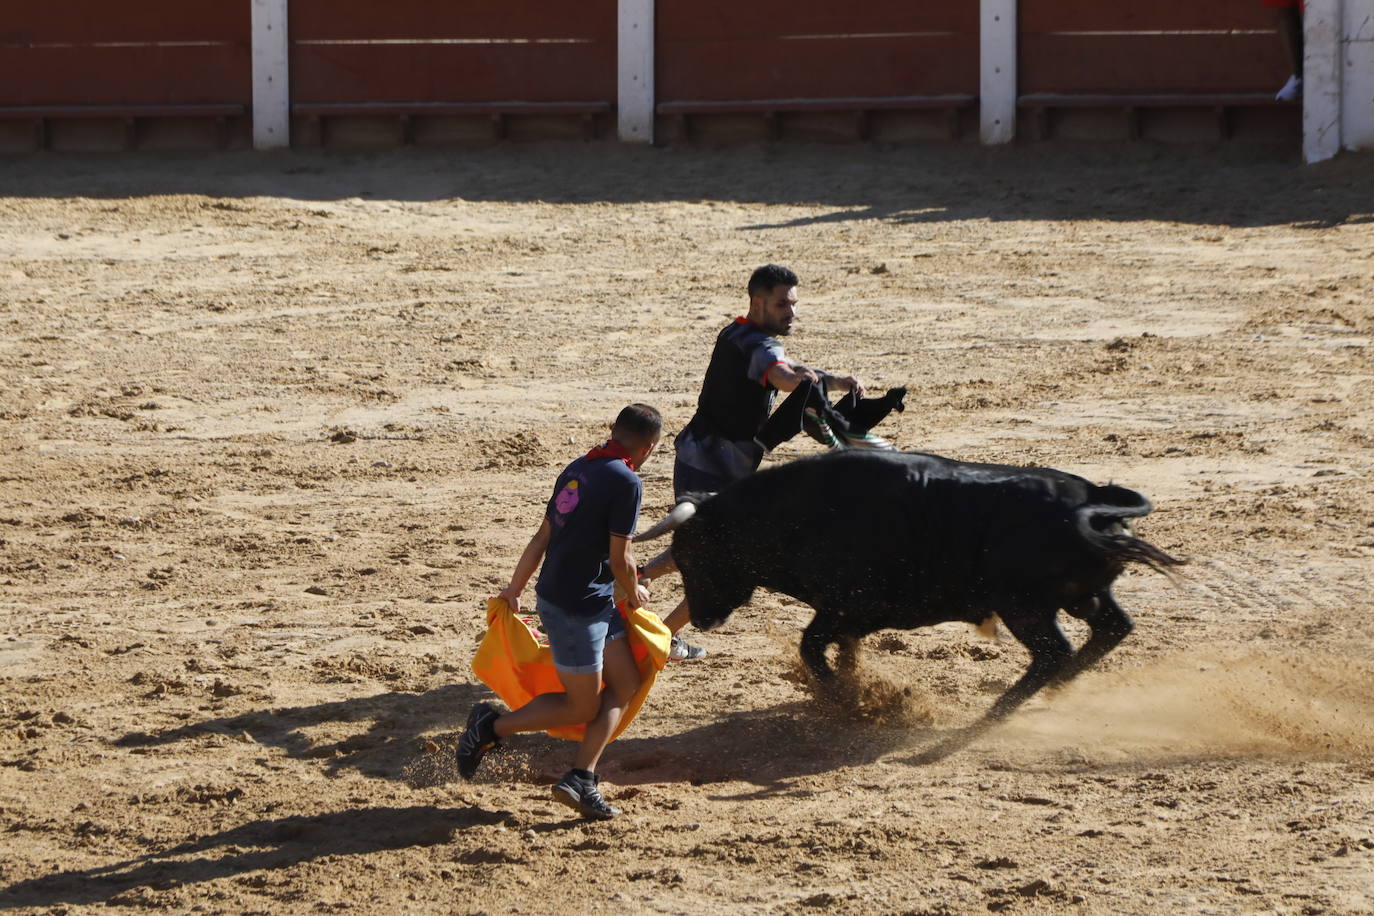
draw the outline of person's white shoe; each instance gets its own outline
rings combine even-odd
[[[671,640],[669,660],[697,660],[705,657],[708,653],[704,648],[690,644],[678,636],[674,635]]]
[[[1302,78],[1295,74],[1291,76],[1281,89],[1275,94],[1275,100],[1285,102],[1299,101],[1302,95]]]
[[[894,445],[887,440],[870,432],[857,433],[851,432],[844,435],[844,442],[851,447],[884,450],[896,450]]]

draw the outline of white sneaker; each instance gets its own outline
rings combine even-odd
[[[1303,81],[1301,77],[1297,75],[1292,75],[1280,90],[1276,93],[1275,97],[1276,101],[1287,102],[1300,101],[1302,94]]]
[[[870,432],[858,433],[852,432],[845,434],[844,440],[846,444],[852,447],[885,450],[896,450],[894,445],[887,440]]]
[[[671,640],[669,660],[697,660],[705,657],[708,653],[704,648],[690,644],[675,634]]]

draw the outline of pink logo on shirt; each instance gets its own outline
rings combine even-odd
[[[555,498],[555,507],[561,515],[566,515],[572,512],[578,504],[580,496],[579,489],[579,480],[569,480]]]

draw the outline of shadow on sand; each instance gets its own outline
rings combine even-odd
[[[1050,143],[999,148],[944,144],[889,147],[806,145],[670,149],[558,142],[465,150],[409,149],[370,153],[307,151],[280,153],[36,155],[7,159],[1,197],[120,198],[192,193],[217,198],[275,197],[305,201],[521,202],[576,203],[717,202],[811,206],[834,212],[783,221],[761,220],[742,212],[734,229],[744,232],[827,223],[939,224],[962,220],[1162,220],[1201,225],[1257,226],[1295,224],[1322,227],[1369,219],[1374,210],[1374,174],[1358,156],[1304,168],[1292,144],[1159,145]]]
[[[978,729],[941,730],[866,720],[819,702],[803,701],[768,708],[729,712],[694,728],[663,736],[622,738],[613,745],[602,769],[615,784],[747,782],[758,787],[760,795],[790,793],[789,781],[846,766],[867,764],[895,751],[926,743],[932,746],[910,762],[931,762],[959,749],[982,733]],[[140,748],[163,746],[214,734],[248,738],[261,746],[278,748],[294,759],[319,760],[327,774],[347,770],[422,787],[449,784],[458,779],[451,755],[459,733],[449,730],[476,701],[489,697],[484,687],[463,684],[443,686],[423,693],[386,693],[327,704],[273,709],[191,723],[157,733],[133,732],[114,741],[117,747]],[[507,739],[508,749],[492,752],[483,770],[510,777],[510,761],[551,760],[550,766],[562,766],[572,745],[538,733]],[[357,723],[360,727],[347,737],[322,742],[311,738],[306,730],[324,723]]]
[[[315,815],[258,820],[139,857],[89,869],[59,872],[0,888],[0,908],[54,906],[60,904],[138,904],[137,891],[141,888],[165,890],[263,870],[280,869],[332,856],[362,855],[384,850],[438,845],[449,842],[456,831],[505,822],[513,817],[510,812],[485,810],[477,807],[440,808],[432,806],[366,808]]]
[[[64,871],[0,888],[0,908],[139,903],[140,889],[165,890],[319,859],[449,843],[457,832],[475,827],[518,823],[515,813],[469,805],[446,807],[377,807],[257,820],[138,857],[88,869]],[[697,786],[745,781],[756,788],[733,799],[811,794],[793,781],[844,766],[868,764],[887,754],[934,740],[927,752],[902,762],[919,765],[960,748],[970,731],[947,732],[845,719],[810,701],[729,713],[696,728],[663,737],[618,740],[606,768],[616,786],[687,782]],[[478,685],[450,685],[419,694],[392,693],[327,704],[270,710],[199,722],[155,734],[133,733],[114,742],[123,748],[167,745],[209,734],[249,734],[257,743],[281,748],[292,758],[321,759],[327,771],[347,768],[416,785],[440,785],[457,780],[450,759],[456,733],[427,741],[420,736],[437,725],[452,723],[466,705],[486,694]],[[479,780],[506,777],[498,758],[508,753],[523,758],[565,756],[570,744],[539,735],[516,738],[513,751],[498,751]],[[314,744],[300,729],[330,721],[367,723],[364,729],[341,741]],[[537,825],[541,831],[564,830],[581,823],[576,818]]]

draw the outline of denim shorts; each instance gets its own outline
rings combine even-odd
[[[594,617],[587,618],[571,615],[539,596],[536,602],[536,609],[540,617],[542,630],[547,635],[557,670],[569,673],[595,673],[602,670],[605,643],[627,636],[624,620],[618,608],[608,604],[607,610]]]

